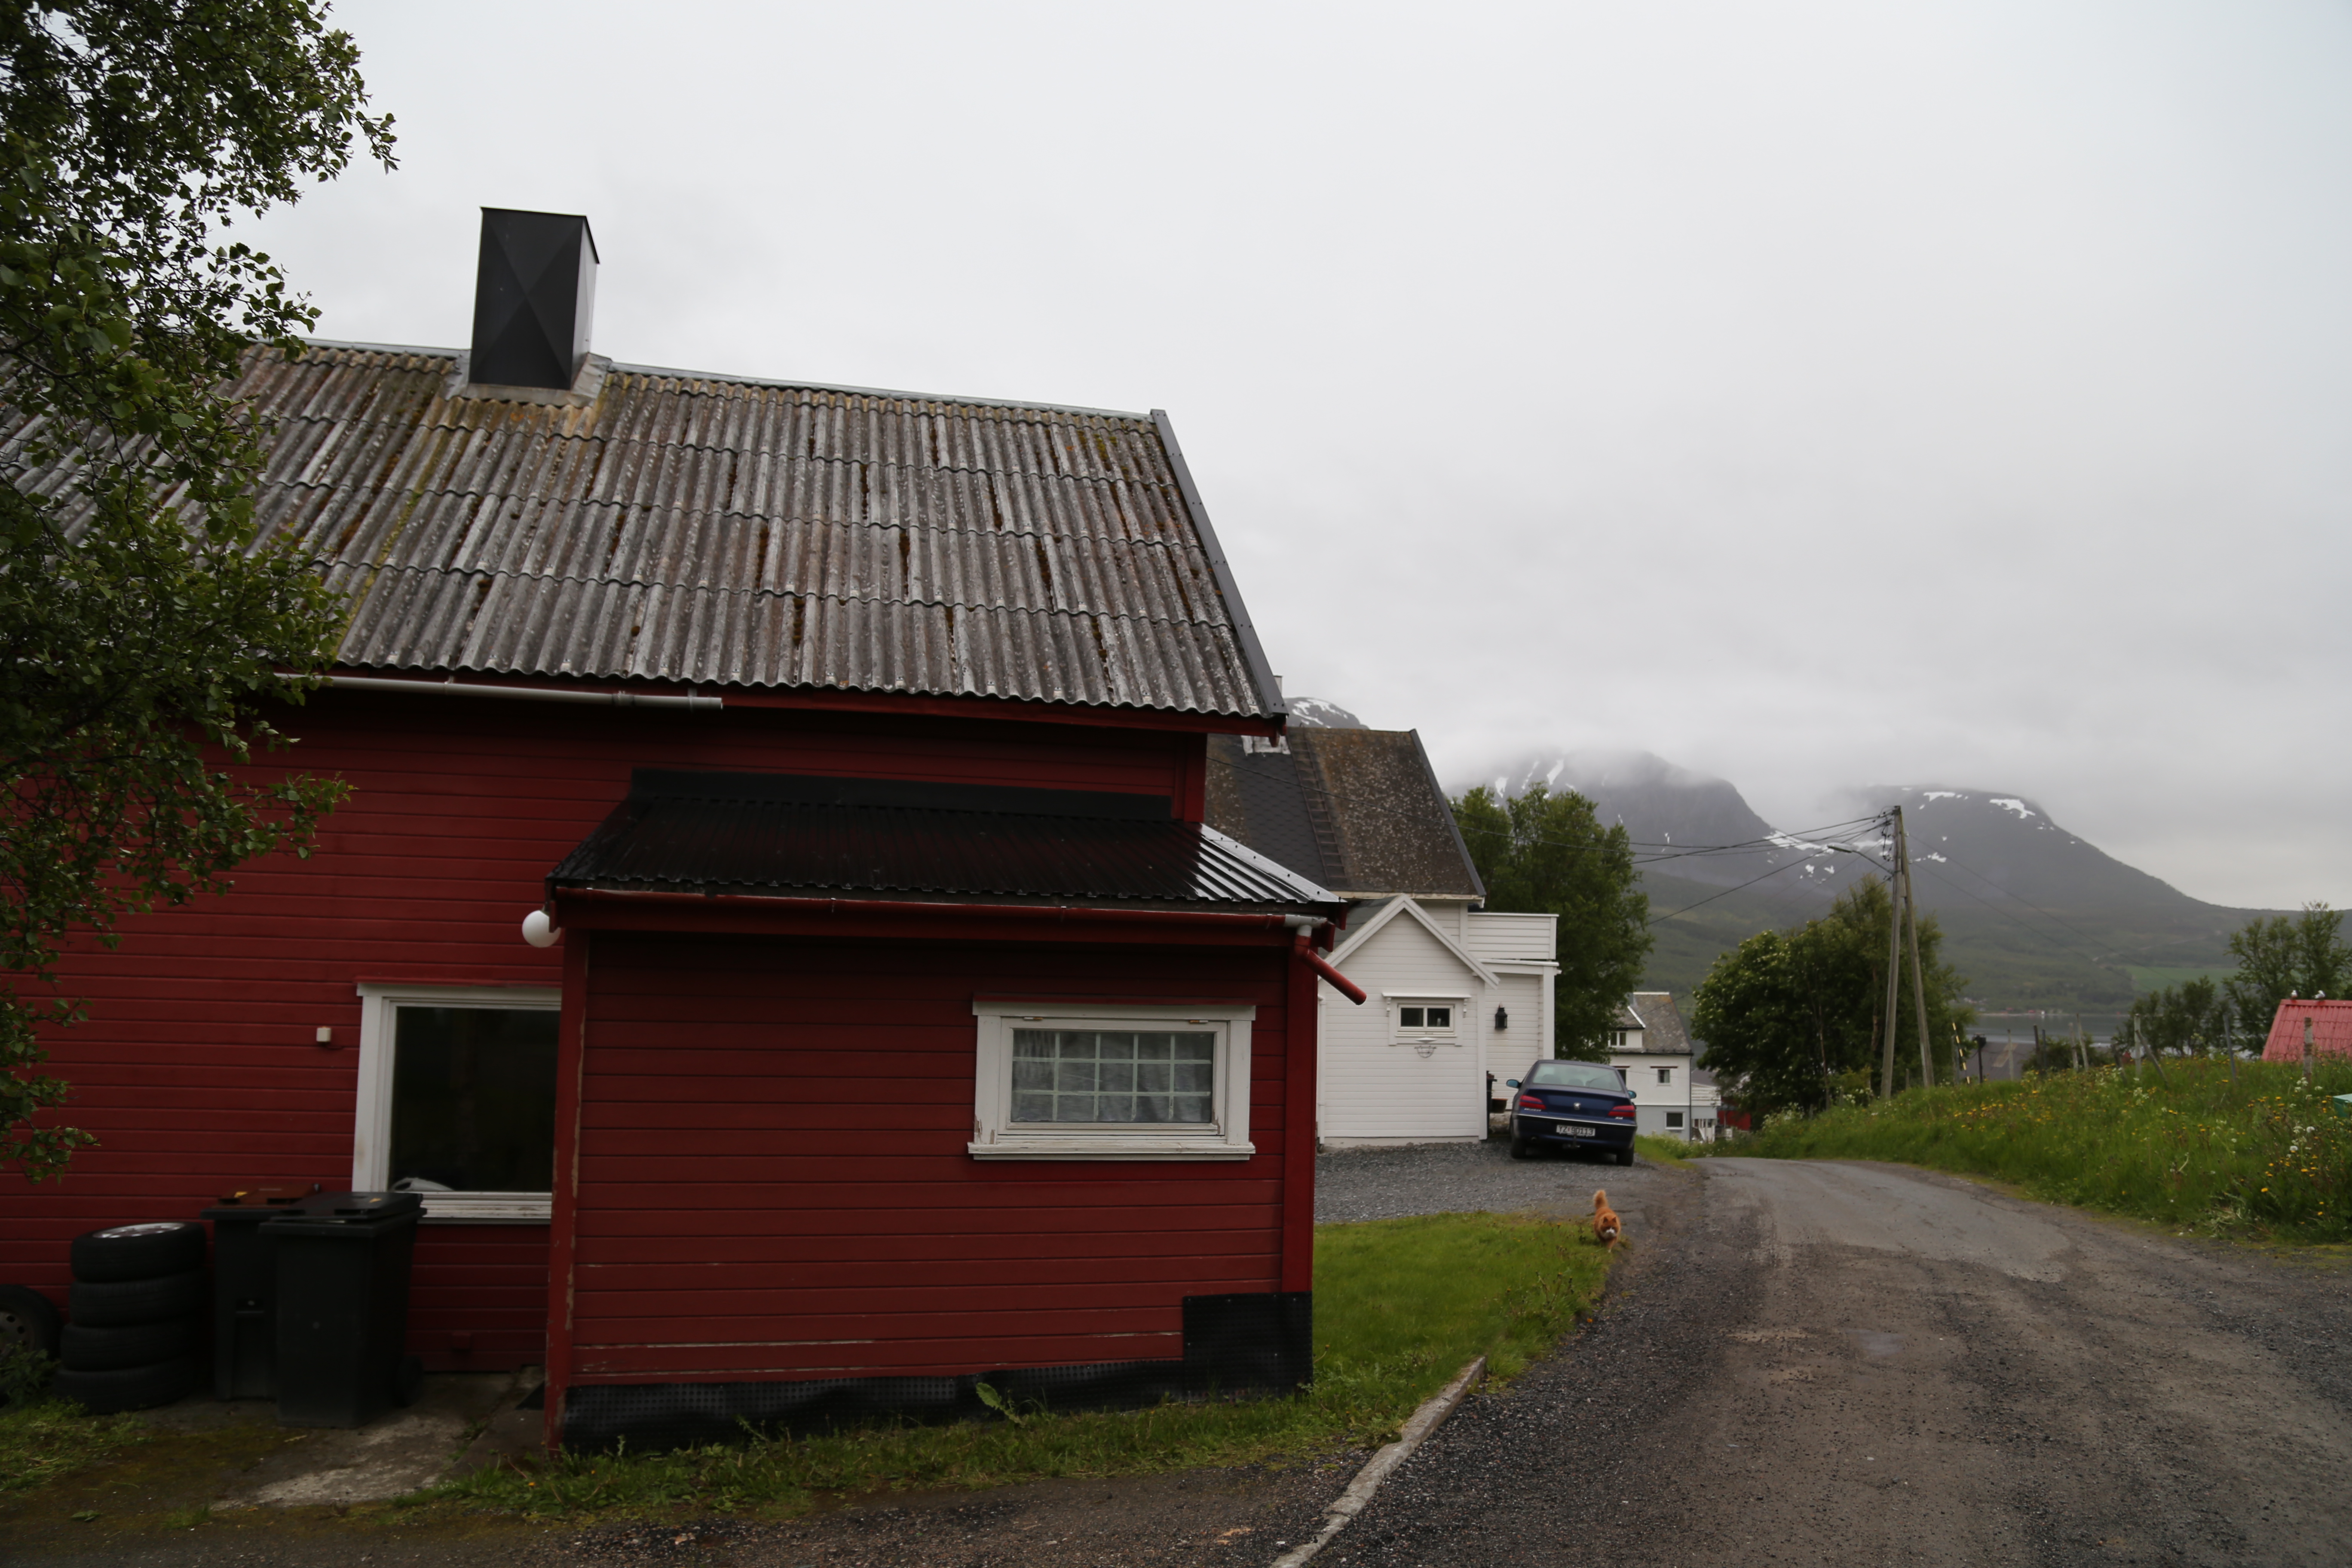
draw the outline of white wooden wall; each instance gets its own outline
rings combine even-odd
[[[1318,1132],[1324,1142],[1339,1145],[1481,1140],[1487,1132],[1487,1073],[1495,1074],[1495,1090],[1551,1051],[1552,916],[1470,914],[1457,904],[1423,906],[1438,928],[1496,975],[1492,985],[1408,914],[1400,912],[1343,959],[1342,970],[1370,994],[1364,1005],[1352,1005],[1327,985],[1319,988]],[[1452,1040],[1431,1045],[1427,1055],[1394,1028],[1396,998],[1442,999],[1459,1009]],[[1507,1027],[1494,1028],[1496,1007],[1507,1010]]]

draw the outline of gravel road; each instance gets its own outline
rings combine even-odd
[[[2168,1237],[1906,1169],[1845,1163],[1712,1160],[1691,1200],[1654,1204],[1652,1242],[1633,1259],[1598,1324],[1508,1390],[1468,1401],[1319,1561],[1336,1565],[1698,1563],[2342,1564],[2352,1555],[2352,1273]]]

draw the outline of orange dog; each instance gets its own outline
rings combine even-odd
[[[1622,1237],[1622,1217],[1610,1206],[1605,1189],[1595,1193],[1593,1198],[1593,1230],[1597,1241],[1605,1247],[1613,1247]]]

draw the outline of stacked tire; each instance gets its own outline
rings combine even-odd
[[[201,1375],[207,1292],[205,1274],[205,1234],[203,1226],[186,1221],[121,1226],[79,1236],[72,1244],[69,1318],[59,1338],[60,1367],[51,1391],[101,1414],[154,1407],[184,1398],[197,1387]]]

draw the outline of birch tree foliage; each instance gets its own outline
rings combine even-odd
[[[270,259],[236,238],[235,224],[343,171],[357,147],[390,167],[391,120],[368,117],[355,46],[310,0],[0,1],[0,1160],[36,1180],[59,1173],[89,1135],[56,1119],[68,1086],[41,1072],[45,1033],[80,1016],[52,992],[61,944],[77,930],[111,946],[121,917],[226,888],[232,868],[280,847],[299,849],[341,793],[338,781],[229,769],[286,743],[263,715],[304,695],[333,654],[343,612],[304,559],[258,543],[252,497],[266,434],[247,409],[218,395],[255,344],[294,354],[317,315]]]

